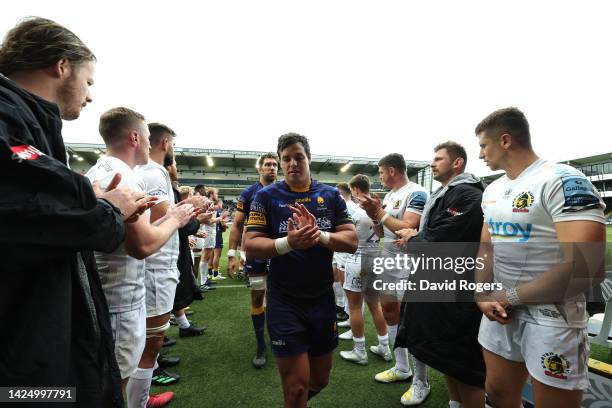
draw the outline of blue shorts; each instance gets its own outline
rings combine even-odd
[[[216,235],[215,246],[216,249],[223,248],[224,243],[223,242],[223,232],[221,231],[217,231]]]
[[[286,357],[295,356],[306,352],[309,356],[316,357],[331,353],[338,345],[338,334],[336,324],[336,313],[334,293],[330,288],[329,292],[317,298],[311,299],[299,299],[291,298],[274,290],[269,290],[267,297],[266,319],[272,346],[271,346],[274,357]]]
[[[267,274],[268,266],[268,260],[264,260],[250,259],[247,258],[244,268],[245,268],[245,273],[249,276],[259,276]]]

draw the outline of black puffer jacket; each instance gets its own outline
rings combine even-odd
[[[123,406],[119,385],[119,373],[113,350],[113,341],[107,307],[91,250],[110,252],[117,248],[125,238],[125,226],[117,209],[105,201],[97,199],[88,180],[66,166],[66,153],[61,133],[62,124],[57,106],[27,92],[0,74],[0,170],[3,177],[0,187],[0,323],[6,332],[0,337],[0,383],[4,386],[37,386],[76,387],[78,406],[89,407]]]

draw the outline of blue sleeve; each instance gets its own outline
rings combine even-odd
[[[260,190],[255,196],[250,206],[249,215],[246,225],[247,231],[255,231],[259,232],[270,233],[270,227],[269,220],[270,216],[269,211],[269,199],[266,193]]]
[[[423,191],[415,191],[408,197],[407,201],[406,210],[419,214],[422,214],[426,202],[428,198],[427,192]]]

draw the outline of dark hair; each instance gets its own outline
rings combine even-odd
[[[361,174],[357,174],[351,178],[348,184],[349,184],[350,188],[357,188],[364,193],[368,193],[369,191],[370,186],[370,182],[369,178],[365,175]]]
[[[96,61],[96,57],[89,49],[73,32],[51,20],[38,17],[29,17],[22,20],[7,33],[0,48],[0,73],[8,76],[16,72],[47,68],[55,64],[62,59],[67,59],[74,67],[84,62]]]
[[[385,156],[379,160],[378,165],[380,167],[392,167],[401,173],[406,174],[406,163],[403,156],[398,153],[392,153]]]
[[[277,147],[277,153],[280,158],[281,154],[281,151],[290,146],[297,143],[301,143],[305,151],[306,155],[309,159],[311,158],[310,149],[308,139],[304,136],[300,135],[296,133],[288,133],[279,137]]]
[[[139,122],[145,122],[145,117],[141,114],[128,108],[122,107],[116,107],[105,112],[101,115],[99,123],[99,132],[107,146],[111,144],[124,134],[124,131],[128,131],[139,125]]]
[[[151,147],[157,147],[160,143],[164,135],[169,135],[175,138],[176,133],[171,129],[167,126],[160,123],[150,123],[148,124],[150,135],[149,139],[150,141]]]
[[[198,184],[194,187],[194,191],[198,193],[203,196],[206,195],[206,189],[205,185],[201,184]]]
[[[437,152],[442,149],[446,149],[447,152],[451,160],[453,161],[458,158],[463,158],[464,162],[463,168],[467,163],[467,154],[463,146],[458,143],[452,141],[448,141],[437,145],[434,148],[434,152]]]
[[[494,111],[482,120],[475,128],[475,134],[478,135],[484,132],[486,137],[493,138],[497,138],[506,133],[511,135],[513,140],[520,146],[524,148],[531,148],[530,132],[528,122],[524,114],[517,108],[513,107],[509,107]]]
[[[347,183],[341,182],[336,185],[336,187],[341,193],[345,193],[342,195],[346,195],[350,196],[351,192]]]
[[[274,159],[277,163],[278,165],[278,157],[275,153],[271,152],[269,152],[261,155],[258,159],[256,163],[256,165],[258,168],[262,166],[264,162],[265,159]]]

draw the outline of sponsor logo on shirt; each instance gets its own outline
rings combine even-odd
[[[491,218],[489,218],[488,222],[488,228],[490,233],[492,237],[519,237],[518,242],[525,242],[529,240],[532,227],[531,223],[524,224],[511,222],[495,221]]]
[[[449,208],[446,211],[452,216],[456,216],[464,214],[461,212],[456,208]]]
[[[569,363],[567,359],[562,355],[551,352],[548,352],[541,356],[541,361],[542,367],[545,369],[544,374],[554,378],[566,380],[567,378],[566,374],[571,372]]]
[[[512,212],[528,213],[530,208],[533,204],[534,200],[534,196],[530,191],[526,191],[518,194],[514,199],[512,203],[513,208]]]
[[[332,227],[332,223],[330,219],[326,217],[317,217],[316,220],[317,227],[321,230],[330,230]],[[288,222],[289,221],[285,220],[279,223],[279,226],[278,231],[280,234],[288,232]]]
[[[572,212],[584,210],[597,207],[600,205],[599,197],[594,191],[592,185],[585,177],[573,175],[561,177],[564,196],[565,200],[565,205],[561,212]]]
[[[19,146],[11,146],[10,148],[13,153],[13,160],[16,160],[20,162],[24,160],[34,160],[41,156],[44,156],[45,154],[36,148],[32,146],[28,145],[21,145]]]
[[[259,226],[263,226],[267,225],[267,221],[266,217],[263,213],[251,211],[249,214],[249,218],[247,224],[248,226],[255,225]]]
[[[399,209],[401,205],[401,200],[396,200],[393,206],[393,209]]]

